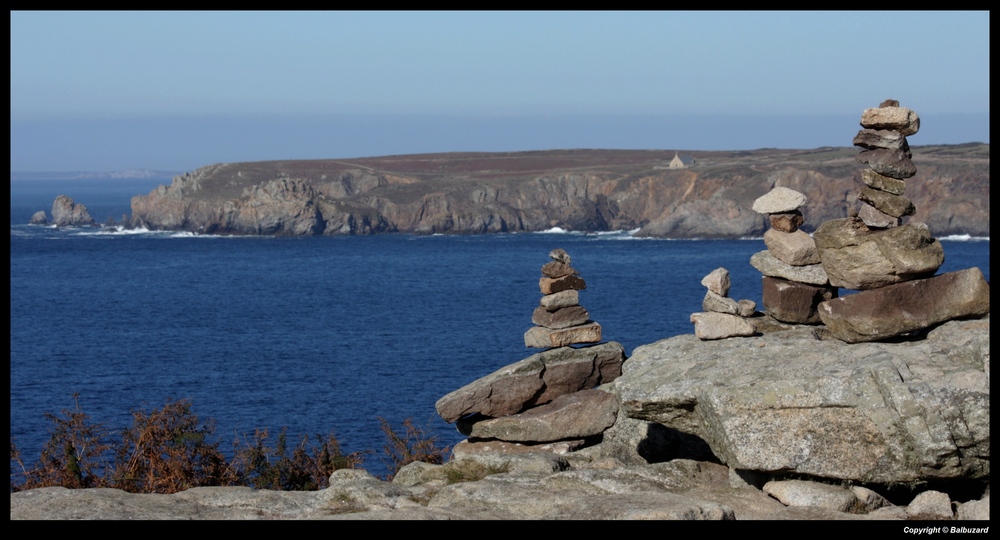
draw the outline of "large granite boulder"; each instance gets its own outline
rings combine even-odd
[[[929,332],[925,339],[891,343],[848,344],[838,340],[819,340],[815,329],[802,328],[743,339],[703,341],[687,334],[637,348],[623,367],[622,377],[600,388],[619,395],[627,417],[653,422],[704,439],[718,458],[736,470],[776,472],[871,483],[908,483],[936,479],[989,478],[989,318],[982,320],[950,321]]]
[[[931,276],[944,261],[944,252],[940,242],[932,238],[926,224],[913,223],[881,230],[870,229],[858,218],[846,218],[824,222],[813,234],[823,267],[829,277],[830,284],[836,287],[858,290],[872,289],[892,284]]]
[[[547,403],[561,395],[588,389],[613,380],[621,373],[621,366],[625,359],[624,348],[616,341],[598,345],[578,348],[562,347],[545,351],[516,362],[450,393],[438,400],[435,406],[439,415],[447,422],[453,422],[466,415],[477,414],[490,417],[499,417],[517,413],[529,407]]]
[[[64,195],[58,195],[54,201],[51,212],[52,218],[52,223],[57,226],[90,226],[95,225],[95,221],[91,216],[85,206],[81,204],[76,204],[72,198]]]
[[[842,340],[851,343],[882,340],[928,327],[952,319],[984,315],[990,312],[990,288],[979,268],[970,268],[925,279],[913,280],[825,301],[818,305],[818,316],[833,335]]]

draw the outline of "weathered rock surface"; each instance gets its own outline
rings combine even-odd
[[[847,218],[825,222],[813,234],[823,267],[828,275],[830,284],[837,287],[858,290],[872,289],[904,281],[931,276],[944,261],[944,252],[940,242],[932,238],[927,225],[911,223],[902,226],[879,230],[871,230],[859,219]]]
[[[838,340],[818,340],[815,331],[805,328],[744,339],[702,341],[692,336],[680,336],[637,348],[624,366],[622,376],[601,389],[618,394],[626,416],[655,423],[702,438],[721,461],[738,470],[785,472],[861,482],[890,483],[932,479],[989,478],[989,320],[950,321],[929,332],[926,339],[896,343],[848,344]]]
[[[517,413],[531,406],[545,404],[561,395],[592,388],[600,384],[609,382],[619,375],[625,358],[623,346],[615,341],[598,345],[578,348],[562,347],[542,352],[516,362],[450,393],[438,400],[435,406],[439,415],[448,422],[453,422],[466,415],[477,414],[492,417],[498,417]]]
[[[952,319],[982,316],[990,312],[990,288],[979,268],[969,269],[947,273],[925,279],[908,281],[825,301],[818,305],[819,317],[830,332],[839,339],[849,343],[882,340],[926,328]]]
[[[873,150],[865,150],[859,153],[855,158],[857,162],[866,164],[877,173],[886,176],[898,179],[905,179],[913,177],[916,173],[916,167],[904,151],[900,150],[878,149]]]
[[[762,150],[751,152],[701,152],[698,166],[680,170],[658,169],[673,157],[673,152],[574,150],[540,152],[439,154],[344,160],[283,161],[211,165],[175,178],[172,184],[133,199],[131,223],[154,229],[175,229],[218,234],[369,234],[391,232],[436,233],[479,233],[545,230],[554,227],[585,231],[640,229],[640,236],[693,237],[742,237],[763,235],[767,218],[750,210],[756,198],[779,185],[806,195],[804,228],[814,230],[822,221],[843,217],[855,202],[857,175],[853,148],[812,150]],[[961,145],[918,148],[913,158],[921,167],[906,193],[918,210],[913,219],[928,223],[937,234],[989,235],[989,145]]]
[[[548,403],[514,415],[477,421],[465,426],[459,421],[460,432],[475,439],[497,439],[510,442],[549,442],[575,438],[584,438],[599,434],[614,424],[619,408],[617,396],[598,390],[582,390],[576,392],[559,396]]]
[[[548,295],[568,290],[575,290],[577,291],[586,289],[586,284],[584,280],[576,275],[566,275],[558,278],[542,277],[539,282],[539,287],[543,295]]]
[[[57,226],[90,226],[95,224],[95,222],[84,205],[75,203],[69,196],[61,195],[54,200],[51,212],[52,219],[52,223]]]
[[[769,215],[771,229],[789,233],[795,232],[804,222],[804,218],[801,211],[796,210],[795,212],[779,213],[773,213]]]

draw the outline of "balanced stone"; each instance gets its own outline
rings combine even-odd
[[[771,228],[783,232],[794,232],[803,225],[804,219],[801,211],[797,210],[793,212],[779,213],[773,213],[769,215],[769,219]]]
[[[899,226],[902,222],[901,218],[892,216],[880,211],[871,205],[866,203],[862,203],[857,216],[860,219],[870,228],[881,229]]]
[[[893,150],[901,150],[907,153],[911,152],[905,137],[897,131],[889,130],[883,130],[863,129],[854,137],[853,145],[868,149],[874,149],[883,148]],[[912,157],[911,153],[908,157]]]
[[[756,334],[756,328],[745,319],[737,315],[709,312],[697,312],[691,314],[690,320],[695,326],[695,336],[702,340],[714,340],[737,336],[750,336]]]
[[[904,179],[912,177],[916,174],[916,168],[909,157],[901,150],[877,149],[873,150],[865,150],[861,152],[856,156],[855,160],[860,163],[868,164],[871,169],[883,175],[898,179]]]
[[[823,302],[818,306],[820,318],[834,336],[848,343],[853,343],[882,340],[929,327],[935,324],[962,317],[981,316],[989,313],[989,286],[979,268],[974,267],[925,279],[918,279],[861,292]]]
[[[598,323],[594,322],[587,324],[558,330],[537,326],[533,327],[526,332],[524,336],[525,346],[531,348],[542,348],[561,347],[572,344],[581,343],[597,343],[601,341],[602,329]]]
[[[919,132],[920,122],[918,115],[912,110],[907,108],[890,106],[890,107],[869,108],[864,110],[860,123],[862,127],[877,130],[890,130],[897,131],[904,136],[909,136]]]
[[[579,273],[568,264],[560,262],[555,261],[542,265],[542,272],[543,276],[551,278],[557,278],[569,275],[575,275]]]
[[[762,276],[763,302],[766,313],[778,321],[795,324],[817,324],[821,322],[817,306],[822,302],[839,296],[837,288],[826,286],[817,286],[766,276]]]
[[[571,258],[565,250],[556,248],[549,253],[549,257],[555,261],[563,263],[567,265],[571,265]]]
[[[539,305],[549,311],[555,311],[562,308],[579,305],[579,294],[577,290],[569,289],[563,291],[543,296]]]
[[[878,174],[878,173],[871,169],[864,169],[861,174],[861,179],[866,185],[878,190],[897,195],[903,195],[906,185],[906,181],[902,180]]]
[[[551,311],[541,306],[535,309],[532,316],[532,323],[536,325],[552,329],[560,329],[583,324],[589,320],[589,314],[586,309],[581,306],[577,305]]]
[[[783,232],[770,228],[763,236],[764,241],[771,255],[785,263],[794,266],[819,265],[820,261],[814,240],[808,234],[801,230],[790,233]]]
[[[737,302],[739,309],[738,315],[745,318],[753,316],[756,311],[756,302],[748,299],[742,299]]]
[[[944,260],[944,253],[940,242],[930,236],[929,230],[925,224],[916,223],[880,230],[869,229],[860,219],[847,218],[824,222],[813,234],[825,271],[832,286],[856,290],[872,289],[904,281],[932,276]],[[773,273],[765,275],[785,277]]]
[[[897,195],[867,187],[862,188],[857,199],[869,204],[878,210],[890,216],[898,218],[911,215],[915,212],[915,208],[910,200],[900,195]]]
[[[586,284],[583,279],[575,275],[569,275],[558,278],[554,278],[544,277],[540,278],[539,285],[542,294],[546,295],[568,290],[586,290]]]
[[[727,297],[722,296],[710,290],[708,290],[703,300],[702,307],[703,311],[711,312],[732,314],[736,315],[740,314],[740,307],[737,301]]]
[[[817,285],[827,285],[830,281],[823,264],[817,264],[802,266],[793,266],[783,262],[771,255],[767,249],[756,253],[750,258],[750,264],[764,275]]]
[[[731,284],[729,273],[726,268],[721,267],[712,271],[701,280],[701,284],[709,289],[708,290],[724,297],[728,295]]]
[[[805,204],[806,200],[805,195],[797,191],[783,187],[775,187],[771,191],[755,200],[752,206],[753,210],[762,214],[783,213],[796,211]]]

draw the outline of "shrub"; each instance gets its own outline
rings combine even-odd
[[[11,470],[11,490],[33,489],[42,487],[61,486],[72,488],[104,487],[108,485],[109,466],[108,459],[112,447],[109,441],[110,431],[100,424],[92,423],[88,415],[80,410],[78,394],[73,394],[75,410],[62,409],[61,415],[46,413],[46,418],[51,422],[50,437],[43,449],[38,463],[29,469],[25,465],[13,440],[11,440],[11,461],[19,465],[20,471]]]
[[[435,464],[441,464],[445,462],[451,447],[437,447],[437,436],[428,435],[426,429],[416,426],[411,419],[407,419],[402,422],[403,434],[398,433],[385,418],[379,417],[380,426],[386,438],[387,442],[383,449],[384,456],[383,460],[389,471],[385,479],[390,481],[402,467],[412,462],[419,461]]]
[[[197,486],[228,485],[235,483],[237,476],[218,447],[218,443],[211,443],[208,439],[213,433],[212,423],[199,423],[198,417],[191,412],[191,402],[187,400],[170,401],[161,409],[147,413],[143,411],[133,411],[133,425],[122,433],[122,444],[118,447],[113,480],[114,487],[135,493],[173,493]]]
[[[289,456],[287,448],[287,429],[283,428],[278,437],[274,447],[268,446],[266,442],[269,436],[267,430],[256,431],[252,442],[246,441],[241,449],[238,443],[234,443],[234,468],[240,472],[240,483],[260,489],[285,490],[316,490],[328,487],[330,474],[337,469],[354,468],[360,465],[363,460],[362,453],[343,455],[338,441],[332,433],[324,437],[316,435],[317,445],[310,445],[308,437],[304,436]]]

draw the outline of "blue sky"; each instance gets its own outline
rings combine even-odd
[[[654,148],[695,150],[849,146],[862,110],[890,97],[919,112],[923,129],[910,139],[911,145],[989,141],[989,12],[529,12],[108,13],[11,12],[11,170],[110,170],[138,167],[183,171],[220,161],[352,157],[416,152],[533,150],[555,148]]]

